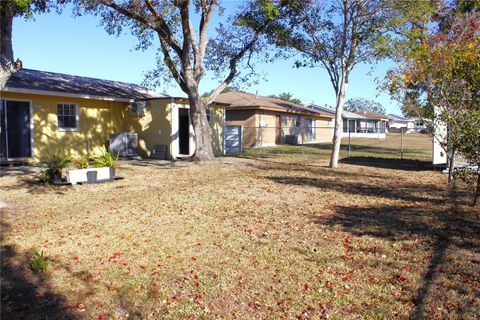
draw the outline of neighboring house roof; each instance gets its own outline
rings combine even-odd
[[[137,100],[155,98],[165,98],[169,96],[150,91],[146,88],[135,84],[115,81],[78,76],[28,69],[21,69],[10,77],[2,91],[18,92],[67,96],[71,96],[96,99],[97,98],[108,100]]]
[[[227,104],[226,110],[239,109],[256,109],[273,111],[291,113],[295,113],[314,116],[334,118],[331,114],[303,106],[279,99],[275,98],[260,96],[255,96],[257,95],[241,92],[234,91],[220,94],[214,101],[218,103]]]
[[[388,120],[388,116],[383,114],[378,113],[364,110],[365,111],[358,111],[354,113],[360,115],[361,115],[369,119],[377,119]]]
[[[351,119],[368,119],[367,117],[360,115],[359,114],[346,111],[345,110],[342,114],[343,119],[344,118]]]
[[[367,119],[367,117],[354,113],[346,111],[343,111],[342,116],[342,118],[355,119]],[[310,104],[309,107],[320,110],[324,112],[331,113],[329,114],[335,115],[335,110],[332,109],[328,107],[320,106],[314,104]]]
[[[392,114],[388,114],[388,118],[391,120],[399,122],[414,122],[415,120],[416,119],[407,118],[405,117]]]
[[[335,110],[327,106],[321,106],[313,104],[308,105],[308,107],[333,115],[335,115]]]

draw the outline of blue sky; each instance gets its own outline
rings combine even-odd
[[[53,13],[36,16],[34,20],[15,18],[13,30],[13,42],[15,58],[20,58],[23,62],[24,67],[34,69],[136,83],[140,84],[144,78],[144,73],[155,66],[155,47],[143,52],[134,50],[136,39],[126,32],[118,38],[107,34],[99,24],[99,18],[90,16],[73,17],[68,7],[61,16]],[[256,85],[246,88],[250,93],[258,91],[260,95],[266,95],[290,92],[305,103],[328,104],[335,105],[335,96],[326,71],[320,68],[308,68],[296,69],[292,67],[295,59],[277,61],[276,63],[258,65],[257,71],[265,74],[266,81],[262,80]],[[388,62],[383,62],[374,66],[368,65],[358,65],[350,76],[347,98],[362,97],[378,101],[391,113],[401,113],[397,103],[391,100],[388,94],[378,92],[375,78],[383,78],[385,71],[393,65]],[[157,88],[160,92],[166,91],[168,94],[186,96],[175,83]],[[201,92],[212,90],[219,82],[207,76],[202,80]],[[234,6],[235,2],[231,1],[226,5]],[[215,29],[211,26],[211,32]]]

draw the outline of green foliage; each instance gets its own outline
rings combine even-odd
[[[285,101],[300,105],[302,104],[302,101],[300,99],[296,98],[294,98],[292,93],[288,92],[283,92],[277,95],[271,95],[268,97],[275,98]]]
[[[47,270],[49,266],[48,257],[44,256],[44,255],[43,251],[40,252],[36,251],[35,252],[30,262],[30,267],[33,271],[37,273],[41,271],[45,271]]]
[[[119,160],[119,155],[113,155],[109,152],[104,149],[101,153],[100,156],[93,158],[94,162],[94,167],[110,167],[114,168],[117,166],[118,158]]]
[[[386,114],[386,109],[379,103],[375,101],[367,99],[361,98],[353,98],[346,101],[344,107],[345,105],[345,110],[350,112],[365,111],[378,112],[376,113]]]
[[[63,171],[72,161],[73,157],[67,154],[61,149],[57,149],[56,153],[49,158],[46,162],[47,168],[42,174],[41,177],[42,181],[51,183],[54,179],[55,174],[62,175]]]

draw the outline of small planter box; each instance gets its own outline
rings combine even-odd
[[[100,168],[93,168],[70,170],[66,174],[67,180],[70,184],[85,183],[85,182],[92,183],[106,181],[112,181],[115,177],[115,169],[108,167],[102,167]]]

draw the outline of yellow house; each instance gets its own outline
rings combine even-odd
[[[111,135],[120,132],[136,133],[138,138],[138,153],[143,157],[151,156],[156,146],[164,146],[167,158],[172,159],[192,155],[195,150],[193,129],[190,122],[188,101],[184,98],[172,97],[156,93],[134,84],[112,81],[27,69],[22,69],[12,76],[0,93],[0,161],[43,161],[60,148],[75,157],[93,156],[104,147],[108,148]],[[213,132],[212,137],[214,150],[217,155],[223,154],[224,107],[214,104],[208,111]]]

